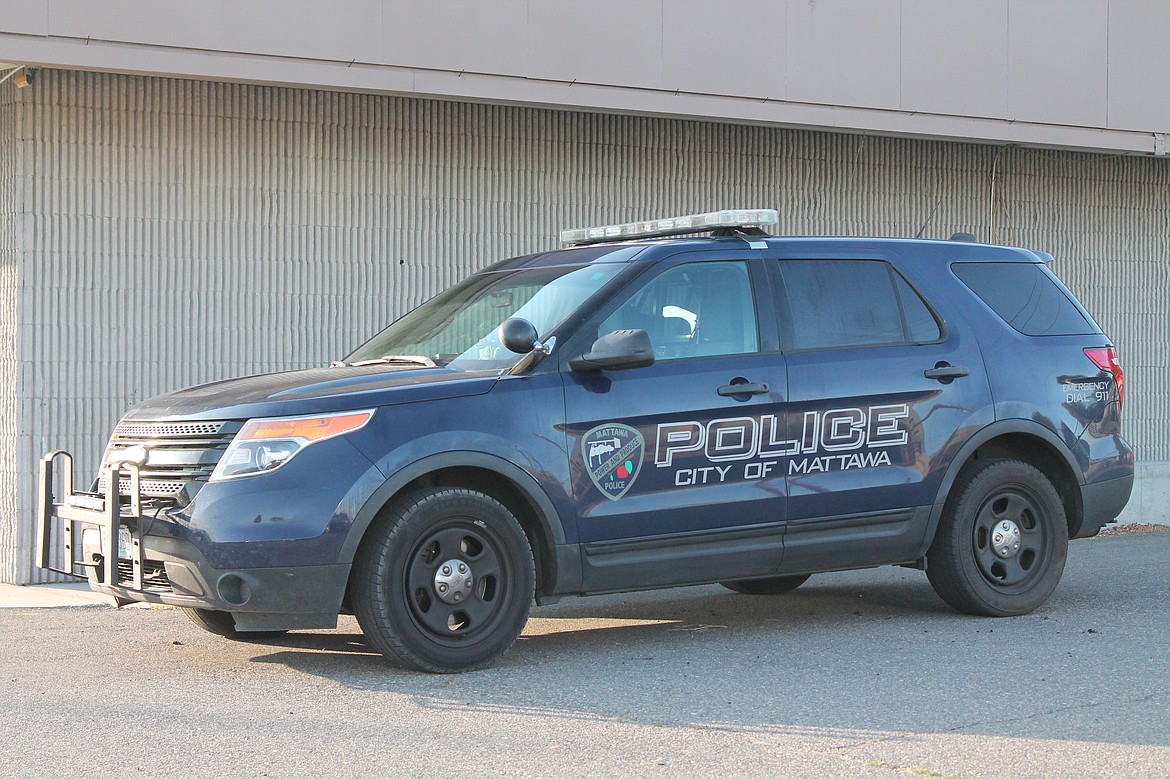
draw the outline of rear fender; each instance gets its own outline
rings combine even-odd
[[[1061,495],[1067,505],[1070,499],[1079,512],[1082,502],[1082,491],[1085,481],[1083,470],[1065,443],[1049,429],[1037,423],[1023,419],[1004,419],[996,422],[982,429],[966,441],[952,461],[943,479],[934,505],[931,512],[921,554],[925,555],[932,542],[948,498],[960,473],[970,461],[980,447],[997,438],[1007,435],[1025,435],[1042,441],[1061,458],[1061,465],[1076,480],[1077,494],[1071,496]]]

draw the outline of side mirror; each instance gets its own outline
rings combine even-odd
[[[590,352],[570,360],[568,364],[571,370],[579,371],[618,370],[650,366],[654,361],[654,351],[649,335],[642,329],[615,330],[595,341]]]
[[[509,351],[519,354],[527,354],[533,351],[539,343],[537,330],[531,322],[522,318],[514,317],[505,320],[498,328],[498,337],[500,341]]]

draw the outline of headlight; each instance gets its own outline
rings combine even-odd
[[[373,410],[301,417],[286,417],[249,420],[230,444],[211,476],[210,482],[270,472],[284,465],[303,449],[315,443],[355,431],[363,427],[373,415]]]

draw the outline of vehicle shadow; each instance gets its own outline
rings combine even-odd
[[[773,631],[787,629],[807,629],[813,625],[834,628],[857,623],[859,618],[892,620],[900,616],[912,618],[925,614],[957,616],[926,587],[907,587],[900,583],[861,587],[828,583],[817,585],[815,579],[797,592],[778,596],[741,595],[717,586],[700,586],[658,591],[567,599],[551,606],[533,606],[528,626],[513,649],[499,662],[506,665],[511,654],[535,650],[559,651],[563,648],[590,652],[619,638],[624,641],[652,641],[664,631],[700,632],[722,629]],[[294,632],[251,642],[260,645],[318,653],[380,657],[379,653],[369,646],[353,618],[341,617],[337,631]],[[296,658],[295,652],[253,658],[255,662],[279,662]],[[393,674],[397,668],[387,663],[384,667]],[[345,665],[338,665],[335,670],[342,674]]]
[[[1127,705],[1106,685],[1087,684],[1078,674],[1085,666],[1116,661],[1111,639],[1084,627],[1099,618],[1092,582],[1066,581],[1043,609],[1020,618],[986,619],[957,614],[938,599],[921,573],[897,568],[814,577],[795,593],[781,596],[745,596],[714,586],[572,599],[534,609],[527,628],[514,647],[491,668],[450,676],[407,672],[387,663],[366,644],[352,618],[344,618],[337,631],[290,634],[257,650],[252,662],[277,664],[354,689],[408,695],[415,705],[433,709],[496,711],[541,718],[608,719],[758,733],[838,734],[845,741],[872,739],[875,733],[952,732],[993,736],[1170,745],[1170,734],[1128,729],[1120,723],[1101,726],[1093,707]],[[988,685],[988,663],[994,657],[1010,657],[1012,669],[1042,669],[1020,672],[1027,698],[1007,715]]]
[[[957,617],[929,589],[896,583],[863,587],[834,584],[827,577],[819,587],[813,580],[795,593],[779,596],[740,595],[715,585],[659,591],[567,599],[554,605],[533,607],[527,628],[512,649],[493,668],[513,667],[535,658],[556,662],[558,656],[594,655],[608,647],[619,645],[635,649],[653,649],[673,633],[701,634],[729,630],[742,637],[755,637],[816,627],[833,631],[870,620],[916,619],[927,613],[944,618]],[[301,671],[331,676],[348,684],[360,684],[357,680],[346,680],[347,672],[370,668],[371,658],[379,675],[411,677],[418,675],[385,662],[379,653],[368,645],[354,618],[342,616],[337,630],[290,633],[253,642],[273,650],[253,657],[254,662],[284,664]]]

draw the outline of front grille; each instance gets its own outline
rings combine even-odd
[[[124,421],[117,425],[108,445],[103,462],[107,463],[119,460],[119,454],[129,448],[140,446],[147,450],[147,460],[139,469],[142,498],[172,503],[189,483],[207,481],[228,446],[244,424],[238,421],[176,422]],[[129,494],[131,480],[124,471],[119,480],[119,489],[122,494]],[[104,472],[98,483],[99,491],[104,492],[106,488]]]
[[[142,591],[158,594],[171,594],[173,590],[168,579],[164,564],[157,561],[143,560],[143,569]],[[118,584],[129,588],[133,583],[133,565],[130,560],[120,559],[117,564],[118,572]]]
[[[187,482],[183,481],[166,481],[155,479],[142,479],[140,483],[144,496],[157,497],[175,497],[180,493]],[[119,477],[119,490],[121,494],[128,494],[131,487],[131,479]],[[104,492],[105,486],[104,479],[100,479],[100,487]]]
[[[177,423],[155,422],[119,422],[113,434],[115,438],[140,439],[150,439],[217,435],[230,422],[216,421],[210,422],[183,422]]]

